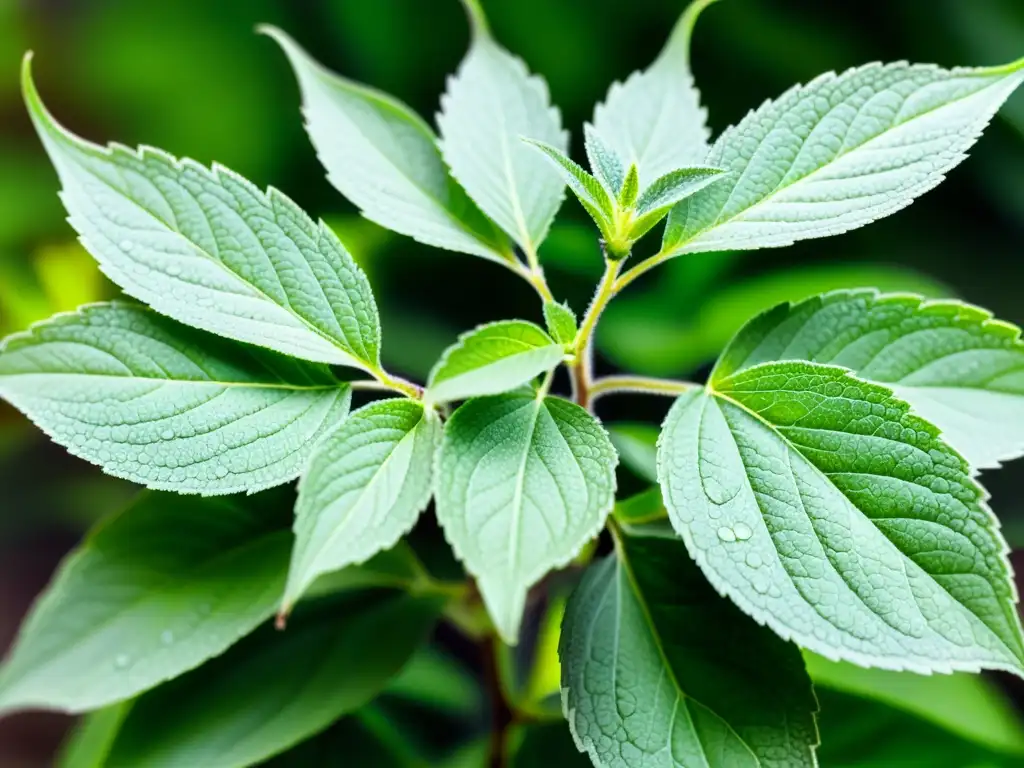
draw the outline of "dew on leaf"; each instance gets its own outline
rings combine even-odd
[[[723,526],[718,529],[717,534],[720,540],[728,542],[736,541],[736,535],[733,530],[733,529],[727,526]]]
[[[737,523],[733,528],[733,532],[737,540],[744,541],[752,537],[752,532],[751,528],[743,523]]]

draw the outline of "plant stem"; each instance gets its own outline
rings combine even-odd
[[[635,266],[625,272],[615,283],[613,289],[613,295],[618,293],[639,277],[667,260],[675,255],[671,252],[662,250],[656,254],[643,260]]]
[[[375,377],[376,382],[359,381],[351,383],[354,389],[395,391],[413,399],[422,399],[424,390],[419,386],[403,378],[390,374],[382,368],[377,368],[369,371]]]
[[[602,377],[591,382],[589,389],[590,403],[592,403],[600,397],[610,394],[621,393],[636,393],[669,396],[676,396],[689,390],[701,386],[690,382],[649,377],[622,375]]]
[[[581,407],[590,409],[590,391],[593,368],[593,354],[592,345],[595,328],[602,313],[616,293],[615,284],[621,268],[621,261],[606,260],[606,268],[593,299],[581,324],[576,340],[575,351],[576,363],[571,372],[574,399]]]
[[[554,297],[547,283],[543,270],[537,262],[535,254],[531,259],[528,253],[528,258],[530,262],[529,266],[518,262],[511,268],[532,286],[538,294],[543,302],[554,302]]]
[[[490,697],[492,721],[490,754],[488,763],[491,768],[504,768],[506,762],[508,729],[514,720],[514,714],[507,698],[501,670],[499,639],[493,635],[481,642],[482,662],[485,682]]]

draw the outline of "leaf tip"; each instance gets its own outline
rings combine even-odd
[[[468,16],[474,42],[480,39],[486,39],[490,38],[490,28],[485,14],[479,0],[461,0]]]

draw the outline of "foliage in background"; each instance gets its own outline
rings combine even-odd
[[[658,375],[672,375],[696,368],[712,360],[737,330],[743,319],[786,300],[837,288],[868,284],[876,285],[885,290],[908,290],[931,295],[942,295],[949,293],[930,279],[919,277],[912,272],[885,266],[855,266],[844,271],[829,267],[784,269],[775,274],[752,275],[741,285],[728,284],[726,280],[731,271],[742,265],[742,256],[719,254],[712,258],[692,259],[678,259],[668,265],[657,282],[649,284],[650,292],[646,295],[627,296],[614,304],[602,322],[597,342],[611,360],[623,366]],[[920,721],[918,739],[927,739],[943,745],[941,756],[952,764],[962,764],[969,759],[997,761],[1004,759],[1000,755],[1020,749],[1012,740],[972,738],[974,728],[954,729],[953,741],[946,742],[947,736],[938,737],[929,728],[948,726],[943,720],[884,698],[884,708],[874,703],[865,704],[859,697],[874,698],[863,690],[851,690],[837,684],[838,693],[828,691],[830,684],[825,673],[817,674],[812,664],[811,671],[819,688],[825,688],[827,693],[820,696],[825,708],[820,724],[825,743],[821,760],[836,764],[857,764],[857,744],[863,737],[850,735],[844,746],[843,729],[850,731],[861,721],[866,734],[880,721],[909,723]],[[421,764],[433,744],[402,744],[406,742],[394,732],[393,723],[401,721],[401,717],[388,702],[386,697],[344,719],[321,736],[295,751],[293,764],[306,764],[317,759],[316,755],[329,755],[336,751],[338,743],[353,744],[366,742],[367,760],[384,762],[386,754],[399,765]],[[461,320],[448,318],[434,332],[416,316],[416,308],[404,309],[395,308],[397,321],[389,322],[385,304],[385,336],[392,351],[385,346],[385,365],[391,365],[391,359],[407,373],[424,379],[440,350],[455,333],[452,329],[465,325]],[[540,250],[540,260],[550,259],[552,265],[564,265],[568,273],[589,274],[588,261],[600,268],[600,258],[589,230],[571,224],[560,229],[557,222],[551,236]],[[28,308],[22,310],[17,322],[11,321],[10,329],[18,328],[53,311],[72,307],[81,298],[88,300],[104,297],[112,293],[94,278],[68,280],[69,291],[61,287],[43,289],[49,306],[32,297],[30,290],[17,291],[18,299],[29,298]],[[547,726],[526,726],[508,731],[507,748],[516,754],[510,759],[516,764],[530,765],[531,755],[564,754],[567,761],[576,755],[571,740],[567,739],[564,730]],[[361,264],[374,279],[386,279],[396,271],[386,267],[374,267],[374,254],[383,242],[386,250],[389,240],[377,230],[361,228],[357,221],[338,219],[335,229],[342,233],[342,239],[358,257]],[[118,710],[103,714],[98,725],[88,725],[93,732],[89,742],[94,745],[103,739],[95,733],[102,734],[104,722],[110,727],[111,734],[119,729],[125,716],[125,705],[119,705]],[[129,744],[110,751],[99,750],[108,757],[108,764],[145,764],[145,758]],[[535,250],[544,227],[540,222],[531,233],[529,226],[520,231],[514,218],[507,221],[508,228],[519,233],[519,244],[525,253]],[[430,579],[424,580],[424,576],[417,567],[413,567],[414,576],[395,578],[389,571],[385,581],[395,586],[419,584],[414,590],[436,591],[437,585]],[[236,150],[250,155],[252,159],[235,165],[254,175],[260,175],[258,167],[247,163],[263,163],[274,154],[263,148],[254,148]],[[209,140],[212,148],[215,137],[195,136],[191,138],[184,134],[182,139],[167,140],[187,142],[201,158],[204,154],[201,142]],[[402,435],[408,435],[416,430],[400,427],[393,441],[396,446],[409,445],[410,462],[415,454],[416,441],[403,442]],[[401,316],[404,311],[409,342],[399,345],[389,333],[389,329],[402,328]],[[462,717],[454,730],[467,735],[482,724],[472,722],[472,718]],[[937,685],[921,698],[926,700],[930,697],[940,701],[953,695]],[[205,157],[229,161],[233,150],[222,146]],[[169,730],[170,735],[151,734],[144,739],[157,746],[165,737],[176,741],[181,738]],[[38,284],[47,286],[47,274],[55,274],[44,265],[36,267]],[[888,754],[895,756],[908,748],[907,744],[885,744],[878,747],[890,750]],[[809,69],[803,67],[784,74],[788,78],[803,78]],[[530,700],[544,698],[535,690],[520,706],[532,711]],[[172,475],[174,468],[157,464],[159,476]],[[496,208],[484,208],[499,224],[502,216]],[[435,270],[455,265],[454,261],[440,260]],[[104,75],[116,78],[123,67],[116,66]],[[560,255],[549,256],[545,251],[560,244]],[[139,55],[128,50],[124,55],[126,61],[135,61]],[[488,192],[479,187],[474,195],[482,200],[486,199]],[[837,66],[834,60],[823,60],[820,69]],[[422,348],[430,343],[431,333],[436,340],[434,351]],[[530,669],[543,669],[542,658],[538,657]],[[867,686],[868,691],[884,687],[883,683],[877,682]],[[302,438],[292,438],[282,444],[299,445]],[[468,760],[473,760],[473,746],[469,745],[465,754]],[[518,619],[503,622],[507,633]],[[417,511],[421,504],[410,502],[406,509]],[[1003,59],[1010,59],[1020,51],[1008,50]],[[460,177],[467,189],[474,187],[474,182]],[[125,666],[135,668],[134,651]],[[359,587],[374,582],[380,576],[374,575],[369,582],[356,582]],[[112,665],[116,674],[120,655],[113,657]],[[153,142],[158,134],[151,131],[144,137]],[[509,599],[515,607],[518,597],[512,595],[501,599]],[[493,319],[494,312],[489,310],[481,318]],[[218,96],[212,103],[222,103],[228,97]],[[553,327],[551,333],[555,342],[561,341]],[[879,759],[877,751],[873,756],[865,755],[864,760]],[[757,48],[751,44],[749,55],[754,58]],[[135,715],[135,722],[145,722],[144,715]],[[401,501],[404,492],[396,490],[397,502]],[[368,237],[366,248],[360,246],[360,239]],[[962,753],[971,757],[956,757],[961,762],[954,762],[954,756]],[[447,158],[454,168],[459,162],[454,158]],[[540,345],[538,355],[543,355],[546,342]],[[621,436],[616,442],[621,453],[623,444]],[[394,507],[381,506],[379,515]],[[664,330],[658,337],[659,326],[651,322],[659,322]],[[174,639],[180,636],[173,630],[168,630]],[[30,275],[24,286],[35,282]],[[915,733],[910,725],[904,725],[909,733]],[[393,483],[383,482],[380,487],[390,487]],[[167,87],[182,87],[180,81]],[[436,399],[441,401],[446,399],[443,392]],[[94,296],[82,295],[90,291],[96,291]],[[338,587],[328,587],[328,592],[337,591]],[[490,745],[484,744],[484,752],[490,751]],[[442,594],[450,588],[442,584]],[[374,366],[373,360],[366,360],[367,365]],[[471,386],[464,394],[473,394]],[[453,620],[465,623],[465,617]],[[167,645],[172,648],[177,645],[176,641]],[[352,16],[354,12],[345,10],[346,15]],[[480,59],[486,63],[486,56],[481,54]],[[837,715],[829,718],[829,710]],[[36,179],[45,175],[34,173]],[[275,748],[262,745],[263,750]],[[664,515],[660,509],[654,515]],[[260,380],[260,388],[267,383]],[[353,615],[358,615],[358,610],[353,609]],[[71,759],[77,759],[73,750]],[[63,267],[56,272],[65,273]],[[454,375],[448,379],[458,381]],[[297,613],[295,622],[301,621]],[[992,701],[999,701],[996,694]],[[129,726],[134,722],[128,717]],[[226,660],[222,668],[228,668]],[[237,760],[249,760],[243,756]],[[172,119],[165,123],[175,124]],[[272,736],[268,743],[274,744]],[[50,191],[45,195],[50,200]],[[421,712],[416,717],[426,716]],[[47,183],[44,192],[50,188]],[[517,612],[513,606],[511,613]]]

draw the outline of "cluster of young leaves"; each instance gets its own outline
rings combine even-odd
[[[562,704],[577,746],[596,765],[796,766],[816,764],[816,699],[798,646],[861,665],[928,673],[993,668],[1024,674],[1024,642],[1005,548],[976,472],[1024,453],[1024,346],[1016,329],[964,304],[858,290],[831,293],[758,316],[733,339],[704,386],[624,377],[590,378],[590,340],[604,306],[636,277],[672,257],[699,252],[773,247],[847,231],[905,207],[956,166],[1024,75],[1024,61],[998,68],[948,70],[900,63],[828,74],[762,105],[712,143],[688,64],[689,35],[708,0],[690,6],[655,63],[612,88],[583,132],[591,174],[568,158],[568,136],[541,80],[496,42],[476,0],[468,0],[472,45],[441,100],[438,135],[403,103],[325,70],[279,29],[263,30],[281,45],[299,79],[308,132],[332,183],[371,220],[424,243],[493,260],[528,280],[542,298],[545,326],[518,319],[487,324],[459,337],[420,387],[383,370],[379,319],[369,280],[334,233],[273,188],[264,192],[224,167],[207,168],[148,147],[96,146],[67,131],[45,110],[25,61],[22,84],[32,120],[59,174],[71,223],[103,270],[132,300],[85,306],[6,339],[0,352],[0,393],[73,454],[156,491],[215,496],[250,494],[299,479],[290,533],[282,495],[188,499],[155,492],[97,529],[63,567],[27,623],[0,675],[0,712],[35,706],[78,712],[111,706],[93,765],[253,765],[331,726],[347,735],[453,602],[464,608],[464,586],[435,581],[402,541],[432,500],[444,534],[475,583],[495,633],[515,645],[529,593],[549,572],[570,563],[608,525],[615,552],[590,564],[567,608],[560,641]],[[653,513],[615,504],[617,450],[590,408],[594,397],[618,390],[678,395],[658,439]],[[606,253],[606,274],[582,322],[549,291],[537,254],[568,186],[596,222]],[[661,249],[623,272],[636,243],[664,220]],[[573,371],[573,401],[550,393],[554,372],[564,363]],[[354,391],[397,394],[351,411]]]

